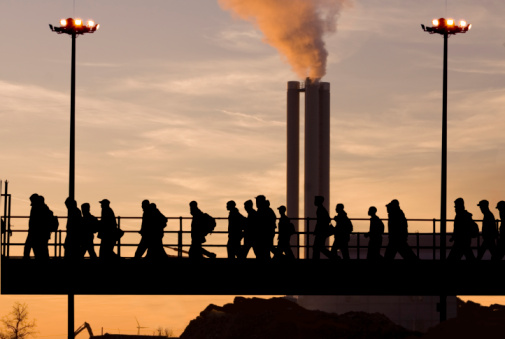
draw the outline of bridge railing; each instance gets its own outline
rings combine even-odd
[[[429,260],[440,260],[440,246],[439,219],[408,219],[409,225],[409,230],[418,230],[408,234],[408,242],[416,255],[422,259]],[[1,238],[1,254],[5,257],[22,257],[28,230],[28,216],[1,216],[0,220],[4,226]],[[163,244],[168,255],[178,257],[186,257],[191,244],[190,230],[191,226],[191,217],[179,217],[168,217],[167,226],[164,230]],[[117,216],[117,224],[125,232],[123,236],[117,243],[115,250],[121,257],[133,257],[141,238],[139,231],[142,217],[128,217]],[[315,225],[315,218],[298,218],[298,230],[291,238],[292,250],[296,257],[303,259],[311,257],[312,235],[308,230]],[[369,228],[369,218],[351,218],[354,226],[354,231],[351,235],[349,243],[349,251],[351,259],[366,259],[368,240],[365,236]],[[227,217],[216,218],[217,225],[213,233],[207,236],[204,248],[216,253],[217,257],[227,258],[226,245],[228,239],[227,226]],[[65,228],[66,216],[58,217],[60,223],[59,230],[51,234],[49,241],[49,253],[51,257],[64,257]],[[388,242],[388,233],[384,233],[381,252],[383,255]],[[472,240],[472,248],[476,250],[482,240],[478,237]],[[452,245],[449,240],[452,234],[447,232],[446,243],[447,255]],[[100,238],[95,237],[94,242],[95,250],[98,255]],[[447,229],[452,229],[453,220],[447,220]],[[327,243],[329,247],[333,244],[333,236],[329,236]],[[254,257],[252,249],[247,257]],[[387,219],[382,220],[387,226]],[[277,244],[277,234],[276,232],[275,244]]]

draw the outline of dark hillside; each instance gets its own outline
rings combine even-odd
[[[232,304],[227,304],[221,307],[212,304],[207,307],[196,319],[192,320],[180,337],[182,339],[237,339],[334,339],[363,339],[367,338],[380,339],[402,339],[410,336],[419,337],[419,335],[395,324],[381,314],[369,314],[362,312],[351,312],[340,315],[318,311],[307,310],[288,300],[281,298],[266,299],[237,297]]]

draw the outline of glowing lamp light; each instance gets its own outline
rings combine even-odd
[[[468,27],[468,30],[470,30],[472,26],[472,25],[471,23]]]
[[[87,22],[87,26],[91,28],[91,27],[95,26],[95,25],[94,21],[90,20]]]
[[[438,25],[439,27],[439,20],[437,19],[433,19],[432,22],[433,26],[437,27]]]
[[[454,24],[454,20],[452,19],[447,19],[447,25],[449,26],[453,26]]]
[[[82,24],[82,20],[80,19],[75,19],[75,21],[74,21],[76,26],[81,26]]]
[[[462,27],[463,28],[467,26],[467,22],[463,20],[461,20],[460,23],[460,27]]]
[[[67,21],[66,19],[62,19],[60,20],[60,24],[62,27],[66,27],[67,25]]]

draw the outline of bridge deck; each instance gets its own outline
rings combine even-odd
[[[170,258],[161,262],[136,261],[132,259],[122,259],[112,262],[85,260],[72,264],[56,257],[43,264],[37,261],[3,257],[1,264],[1,294],[69,294],[84,295],[89,294],[126,295],[282,295],[286,294],[313,295],[505,295],[505,261],[466,261],[452,262],[433,260],[423,260],[412,262],[401,260],[374,262],[363,260],[338,261],[322,260],[298,260],[291,262],[270,261],[265,263],[254,259],[231,261],[224,259],[209,259],[196,262],[186,258]]]

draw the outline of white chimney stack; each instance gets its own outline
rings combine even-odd
[[[300,83],[295,81],[288,82],[287,105],[287,212],[289,218],[299,218],[299,133],[300,129],[299,124],[299,93],[305,91],[305,115],[304,166],[304,217],[316,218],[316,208],[314,204],[314,197],[318,195],[324,196],[325,200],[324,206],[328,209],[330,197],[329,179],[330,155],[330,84],[326,82],[313,82],[307,78],[304,89],[300,89]],[[314,232],[315,222],[310,222],[306,231]],[[310,247],[313,243],[313,236],[309,235],[306,242]],[[307,248],[305,257],[312,257],[312,249]],[[300,224],[293,222],[298,230]]]

